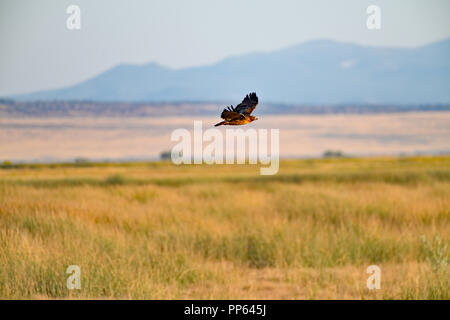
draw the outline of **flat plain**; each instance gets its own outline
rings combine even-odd
[[[94,160],[139,160],[158,159],[160,153],[171,149],[175,144],[171,139],[171,133],[178,127],[193,131],[193,120],[202,121],[203,130],[210,129],[219,121],[219,117],[89,117],[19,117],[13,118],[0,116],[0,160],[53,162],[68,161],[78,158]],[[446,111],[381,113],[373,114],[265,115],[242,129],[280,129],[280,156],[286,158],[311,157],[319,157],[328,149],[339,150],[346,154],[354,156],[415,154],[448,154],[450,150],[450,112]],[[228,128],[218,127],[222,132]]]
[[[260,177],[258,165],[190,165],[176,166],[169,162],[35,164],[4,164],[0,170],[0,299],[98,298],[103,299],[387,299],[449,299],[450,181],[450,156],[429,157],[392,157],[290,160],[281,161],[278,175]],[[67,290],[68,265],[79,265],[81,272],[81,290]],[[381,271],[381,289],[369,290],[366,285],[369,265],[378,265]]]

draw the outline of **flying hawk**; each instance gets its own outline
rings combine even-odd
[[[247,95],[240,104],[235,107],[231,106],[224,109],[220,117],[225,120],[221,122],[216,124],[215,123],[215,127],[222,125],[243,125],[251,122],[258,119],[257,117],[251,115],[258,103],[258,98],[255,92],[254,92]]]

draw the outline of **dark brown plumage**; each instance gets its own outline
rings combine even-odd
[[[251,122],[258,119],[250,115],[256,107],[258,103],[258,98],[255,92],[252,92],[245,97],[241,103],[234,108],[232,105],[224,109],[220,117],[225,120],[221,122],[214,125],[216,126],[225,125],[243,125]]]

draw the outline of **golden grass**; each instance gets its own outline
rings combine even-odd
[[[5,166],[0,173],[0,298],[18,298],[187,299],[448,299],[450,220],[450,156],[405,158],[340,159],[281,161],[279,175],[261,177],[256,166],[175,166],[170,163],[160,163]],[[382,274],[381,290],[366,289],[366,268],[373,264],[380,266]],[[81,269],[81,290],[67,290],[65,269],[70,265],[78,265]]]

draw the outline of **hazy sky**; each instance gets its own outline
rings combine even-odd
[[[417,46],[450,37],[450,1],[446,0],[341,0],[288,1],[236,0],[219,1],[211,0],[146,0],[0,0],[0,96],[60,87],[82,81],[120,63],[139,64],[154,61],[169,67],[176,68],[213,63],[225,57],[257,51],[268,51],[319,38],[324,38],[370,45],[407,46]],[[381,31],[368,30],[366,26],[366,8],[373,3],[381,8]],[[67,7],[73,3],[81,8],[81,30],[70,30],[66,29]]]

